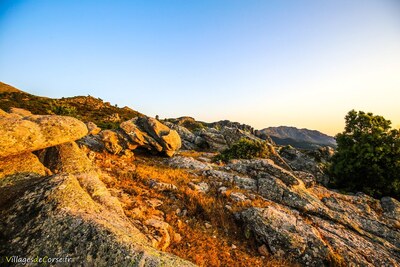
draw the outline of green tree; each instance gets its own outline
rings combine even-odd
[[[334,179],[333,185],[348,191],[361,191],[375,197],[387,196],[388,195],[399,199],[400,195],[400,134],[399,130],[391,128],[391,122],[383,117],[360,111],[351,110],[345,117],[346,122],[345,131],[336,135],[337,146],[337,153],[333,156],[330,171]]]

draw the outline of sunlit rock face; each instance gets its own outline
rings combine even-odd
[[[133,143],[150,150],[158,152],[162,152],[171,157],[180,149],[181,145],[181,139],[179,135],[176,131],[171,129],[157,120],[153,118],[145,117],[138,117],[131,120],[121,123],[120,127],[129,137]]]
[[[88,130],[84,123],[74,118],[61,116],[49,115],[48,116],[32,115],[28,113],[22,113],[17,110],[17,113],[4,113],[0,114],[0,157],[4,157],[29,152],[64,143],[76,140],[86,135]]]

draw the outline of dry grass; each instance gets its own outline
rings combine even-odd
[[[212,186],[212,182],[205,177],[198,176],[181,169],[173,169],[162,164],[160,158],[138,156],[136,161],[122,161],[116,156],[105,154],[97,154],[97,165],[102,169],[108,170],[111,178],[103,180],[109,188],[117,192],[126,214],[140,230],[142,222],[153,216],[161,217],[172,227],[174,232],[179,233],[182,238],[179,242],[172,242],[166,251],[193,262],[200,266],[290,266],[288,260],[262,256],[257,250],[258,245],[253,238],[246,239],[240,225],[234,219],[232,213],[224,209],[229,200],[217,192],[216,188],[211,187],[210,191],[206,194],[190,189],[186,184],[192,181],[205,181]],[[269,203],[257,197],[252,202],[232,204],[232,209],[236,211],[251,206],[265,207]],[[165,183],[174,184],[179,189],[171,191],[158,191],[149,185],[150,179]],[[162,205],[155,207],[148,204],[153,199],[162,200]]]
[[[186,151],[181,151],[180,150],[179,155],[187,157],[198,158],[202,156],[202,152],[200,152],[192,150],[184,150]]]

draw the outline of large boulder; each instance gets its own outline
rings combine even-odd
[[[86,135],[88,130],[84,123],[74,118],[62,116],[48,115],[38,116],[40,115],[22,116],[14,113],[9,115],[6,114],[0,115],[0,158],[20,154],[37,150],[76,140]]]
[[[179,135],[176,131],[171,129],[157,120],[153,118],[145,117],[138,117],[121,123],[120,127],[129,137],[133,143],[152,151],[162,152],[171,157],[180,149],[181,145],[181,139]]]

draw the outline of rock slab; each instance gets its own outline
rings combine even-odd
[[[121,123],[120,128],[130,137],[131,141],[141,147],[147,148],[149,150],[157,152],[162,152],[171,157],[180,149],[181,145],[181,139],[179,135],[176,131],[171,129],[157,120],[153,118],[145,117],[138,117],[131,120]]]
[[[88,130],[84,123],[74,118],[70,117],[51,115],[45,115],[41,116],[37,115],[27,116],[23,117],[17,114],[10,115],[4,114],[0,116],[0,158],[34,151],[64,143],[73,141],[83,137],[87,134]]]

